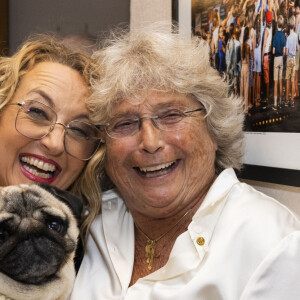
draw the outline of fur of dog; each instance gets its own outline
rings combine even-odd
[[[0,299],[31,300],[44,300],[67,299],[72,288],[75,277],[74,258],[79,232],[77,218],[80,218],[82,207],[81,200],[67,192],[45,185],[24,185],[12,186],[0,188]]]

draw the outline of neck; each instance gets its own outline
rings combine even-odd
[[[177,206],[168,212],[164,213],[160,213],[161,209],[159,207],[155,212],[150,215],[145,213],[144,211],[136,210],[134,206],[128,207],[131,213],[134,221],[137,226],[151,239],[155,239],[162,234],[176,223],[186,212],[190,210],[189,214],[180,222],[180,227],[191,222],[193,215],[195,214],[202,203],[209,189],[217,177],[214,173],[211,178],[202,186],[202,190],[197,192],[190,192],[189,196],[191,197],[185,206]]]
[[[145,240],[152,240],[158,242],[166,237],[167,239],[174,235],[175,232],[179,233],[176,237],[184,231],[185,231],[188,225],[191,221],[193,214],[192,207],[186,211],[184,211],[179,215],[175,217],[163,219],[159,219],[154,221],[149,219],[148,225],[145,230],[140,227],[136,222],[135,225],[138,230],[138,234],[141,234]],[[157,228],[158,223],[161,225]],[[155,227],[158,230],[154,230]],[[185,229],[182,231],[179,229]]]
[[[210,183],[204,188],[202,193],[189,202],[187,206],[180,208],[176,208],[176,212],[170,213],[165,216],[150,216],[140,212],[131,210],[132,215],[135,223],[150,239],[155,239],[163,234],[170,228],[174,226],[171,232],[175,232],[178,227],[182,228],[186,228],[191,221],[194,214],[195,214],[202,203],[209,189],[216,177],[216,175]],[[189,211],[188,215],[183,218],[177,226],[173,225]],[[180,234],[186,230],[177,233],[176,239]]]
[[[168,229],[164,228],[164,231],[161,235],[153,237],[149,236],[136,224],[135,239],[135,266],[136,264],[136,259],[141,258],[140,255],[144,256],[142,269],[147,272],[152,272],[163,266],[166,262],[169,256],[171,250],[178,236],[187,230],[188,225],[190,222],[191,218],[188,218],[190,213],[191,213],[191,209],[189,209],[177,220]]]

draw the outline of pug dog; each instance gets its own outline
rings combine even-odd
[[[78,222],[80,218],[82,209],[82,203],[80,199],[69,193],[46,185],[30,185],[22,184],[17,186],[11,186],[0,188],[0,299],[29,300],[60,300],[68,298],[72,288],[75,277],[74,257],[79,235]]]

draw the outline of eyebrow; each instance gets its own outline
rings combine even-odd
[[[75,116],[75,118],[73,120],[81,119],[85,119],[89,121],[90,123],[90,120],[87,114],[82,114]]]
[[[35,89],[30,92],[34,92],[38,94],[44,98],[48,104],[50,106],[54,108],[55,106],[54,102],[53,101],[49,95],[45,92],[43,90],[37,89]],[[89,118],[87,114],[78,114],[80,115],[76,115],[73,120],[82,119],[87,119],[89,122]]]
[[[180,101],[175,101],[177,100],[170,102],[164,102],[158,103],[152,106],[152,111],[155,112],[162,109],[178,107],[184,107],[189,108],[189,105],[180,103]],[[139,114],[139,110],[134,108],[130,108],[126,111],[118,112],[114,115],[112,116],[115,117],[131,116],[136,116]]]
[[[49,95],[45,92],[42,90],[38,89],[34,89],[30,91],[30,93],[34,93],[33,92],[38,94],[44,98],[52,108],[53,107],[55,106],[53,101]]]

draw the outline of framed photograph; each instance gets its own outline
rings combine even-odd
[[[261,82],[260,101],[251,107],[246,115],[245,126],[245,148],[244,167],[242,171],[238,174],[240,178],[267,182],[300,187],[300,96],[296,97],[293,106],[290,101],[286,104],[283,98],[274,105],[273,95],[274,91],[273,72],[273,68],[270,67],[270,88],[270,97],[266,97],[266,91],[264,82],[264,73],[260,72]],[[172,15],[173,19],[180,27],[182,23],[190,22],[190,32],[200,38],[206,39],[208,35],[212,36],[212,21],[214,16],[218,15],[220,22],[227,22],[229,13],[233,16],[232,19],[235,23],[234,12],[234,5],[242,5],[246,1],[216,0],[184,0],[185,6],[190,7],[190,10],[182,9],[182,5],[181,0],[172,0]],[[293,9],[294,2],[288,0],[284,0],[287,16],[294,14]],[[263,4],[263,0],[256,2],[255,10],[259,11],[260,7],[260,3]],[[283,94],[286,95],[286,83],[284,79],[283,86]],[[288,36],[288,28],[284,28],[285,35]],[[272,54],[271,67],[274,62]],[[286,65],[286,56],[283,63]],[[239,11],[243,11],[240,6]],[[266,8],[263,13],[266,13]]]

